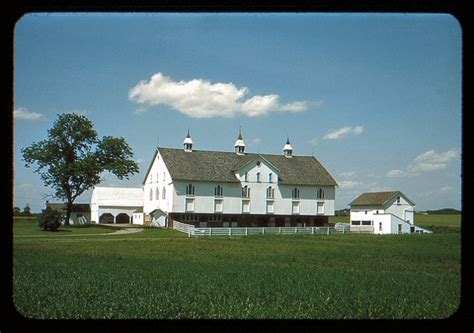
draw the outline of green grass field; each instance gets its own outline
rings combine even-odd
[[[103,236],[80,234],[76,237],[62,236],[70,232],[58,232],[54,236],[30,237],[38,230],[35,222],[21,222],[14,225],[15,236],[14,241],[14,302],[18,311],[28,318],[140,318],[167,319],[192,318],[226,319],[281,318],[339,319],[344,318],[447,318],[456,311],[460,300],[460,232],[452,232],[418,235],[392,235],[382,236],[361,234],[315,235],[285,235],[234,237],[190,238],[174,230],[147,229],[139,233],[128,235],[107,235]],[[72,228],[71,234],[97,228]]]

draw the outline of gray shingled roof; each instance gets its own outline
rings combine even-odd
[[[402,192],[398,191],[389,191],[387,192],[374,192],[364,193],[352,201],[349,205],[352,206],[382,206],[391,199],[396,196],[401,195],[408,201],[414,205],[414,202],[407,198]]]
[[[235,177],[234,172],[239,167],[259,157],[265,159],[279,169],[279,173],[280,183],[284,184],[305,185],[315,185],[338,186],[335,180],[317,159],[311,156],[294,156],[291,158],[287,158],[282,155],[256,154],[252,154],[238,155],[232,152],[204,151],[194,150],[191,152],[186,152],[182,149],[162,148],[158,149],[171,175],[172,179],[180,180],[201,181],[226,182],[239,183],[239,180]],[[152,160],[153,162],[157,153]]]

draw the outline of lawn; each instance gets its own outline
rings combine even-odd
[[[460,299],[460,232],[417,235],[391,235],[383,236],[358,234],[320,235],[283,235],[238,237],[189,238],[174,230],[147,229],[140,233],[130,235],[29,237],[14,238],[14,302],[19,312],[28,318],[143,318],[164,319],[197,318],[226,319],[233,318],[295,318],[328,319],[357,318],[445,318],[456,312]],[[18,228],[27,228],[19,224],[15,226],[15,235]]]

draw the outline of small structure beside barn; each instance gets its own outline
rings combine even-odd
[[[90,209],[91,213],[91,220],[95,223],[115,224],[117,223],[126,224],[135,223],[133,220],[135,214],[139,214],[138,210],[143,209],[143,188],[129,188],[107,187],[94,187],[91,199]]]
[[[82,203],[72,204],[72,210],[70,216],[69,223],[74,225],[78,225],[87,224],[91,222],[91,214],[90,205]],[[46,206],[49,207],[53,210],[62,212],[64,216],[63,221],[62,219],[62,224],[64,224],[64,220],[66,215],[67,207],[67,203],[52,203],[46,202]]]
[[[415,212],[414,214],[415,203],[400,191],[393,191],[389,192],[379,192],[363,193],[350,203],[351,208],[350,215],[350,230],[353,232],[368,232],[376,234],[397,234],[419,232],[425,229],[415,227]]]

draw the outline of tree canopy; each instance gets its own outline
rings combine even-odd
[[[36,164],[35,172],[40,175],[45,185],[54,189],[56,198],[67,201],[67,215],[65,223],[69,224],[70,214],[74,200],[88,189],[101,182],[101,174],[106,171],[110,172],[120,179],[127,178],[131,175],[138,172],[138,164],[132,159],[133,155],[132,149],[122,137],[103,136],[100,140],[97,133],[93,128],[93,123],[84,116],[73,113],[60,114],[52,127],[48,131],[48,139],[33,143],[22,150],[26,168]]]

